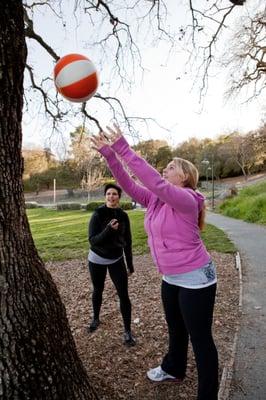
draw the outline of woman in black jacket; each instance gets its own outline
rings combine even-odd
[[[98,207],[93,214],[89,223],[89,235],[90,249],[88,257],[89,269],[93,286],[92,302],[93,308],[93,318],[87,329],[91,332],[95,331],[101,322],[99,318],[102,301],[102,297],[107,269],[117,291],[120,301],[120,308],[124,325],[124,344],[131,346],[135,345],[135,340],[131,332],[131,304],[128,293],[128,275],[131,275],[134,271],[132,260],[132,245],[130,225],[128,215],[119,207],[119,203],[122,191],[119,186],[110,183],[106,185],[104,190],[105,198],[105,205]],[[125,256],[128,272],[125,265],[124,256]]]

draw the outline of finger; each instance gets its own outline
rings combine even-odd
[[[109,135],[104,131],[102,131],[102,137],[101,135],[102,139],[104,139],[105,141],[109,141],[110,139],[110,135]]]
[[[106,132],[102,131],[99,132],[99,137],[104,138],[106,137]]]
[[[96,145],[98,141],[95,139],[97,138],[91,137],[90,140],[92,143]]]
[[[107,130],[113,135],[117,133],[111,128],[112,127],[107,126],[106,125]]]
[[[115,123],[113,124],[115,128],[117,133],[120,135],[122,135],[122,132],[118,124]]]

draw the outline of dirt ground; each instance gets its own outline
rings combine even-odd
[[[101,324],[98,330],[91,334],[87,334],[86,327],[91,318],[92,313],[91,300],[91,284],[87,268],[86,260],[75,260],[57,263],[47,263],[46,266],[54,278],[66,308],[71,328],[79,354],[89,375],[91,383],[96,390],[101,400],[175,400],[179,399],[196,400],[197,382],[197,376],[194,359],[190,347],[188,361],[187,376],[182,384],[152,384],[146,377],[146,370],[158,365],[167,349],[167,328],[164,320],[160,296],[160,284],[161,278],[148,255],[134,257],[135,272],[129,279],[129,290],[132,303],[132,328],[138,344],[134,347],[128,348],[122,344],[123,327],[116,293],[109,276],[107,277],[101,314]],[[230,359],[236,326],[239,318],[238,309],[238,301],[239,285],[238,276],[233,255],[211,252],[217,266],[218,278],[218,288],[213,327],[216,344],[218,349],[220,366],[219,371],[221,376],[223,368]]]

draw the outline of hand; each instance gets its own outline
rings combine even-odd
[[[116,219],[112,219],[109,223],[109,224],[112,229],[117,230],[119,226],[118,220]]]
[[[108,140],[108,144],[111,145],[117,141],[122,135],[122,132],[117,124],[114,123],[112,128],[108,126],[106,127],[109,133],[108,134],[105,130],[103,133],[104,137]]]
[[[106,138],[104,132],[100,132],[99,135],[91,136],[91,138],[90,139],[94,146],[92,146],[94,149],[99,151],[103,146],[108,145],[110,145],[109,144],[107,136]]]

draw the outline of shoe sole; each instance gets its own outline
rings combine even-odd
[[[92,329],[90,328],[89,327],[88,332],[91,333],[95,332],[98,328],[99,327],[95,328]]]
[[[132,347],[136,346],[136,343],[132,344],[134,343],[122,343],[127,347]]]
[[[147,376],[146,378],[153,384],[162,384],[164,383],[169,384],[173,383],[171,384],[180,384],[184,381],[177,378],[176,379],[172,378],[167,378],[163,380],[159,381],[155,381],[151,379]]]
[[[88,326],[87,328],[87,332],[89,333],[93,333],[94,332],[99,328],[100,322],[99,323],[96,327],[92,327]]]

